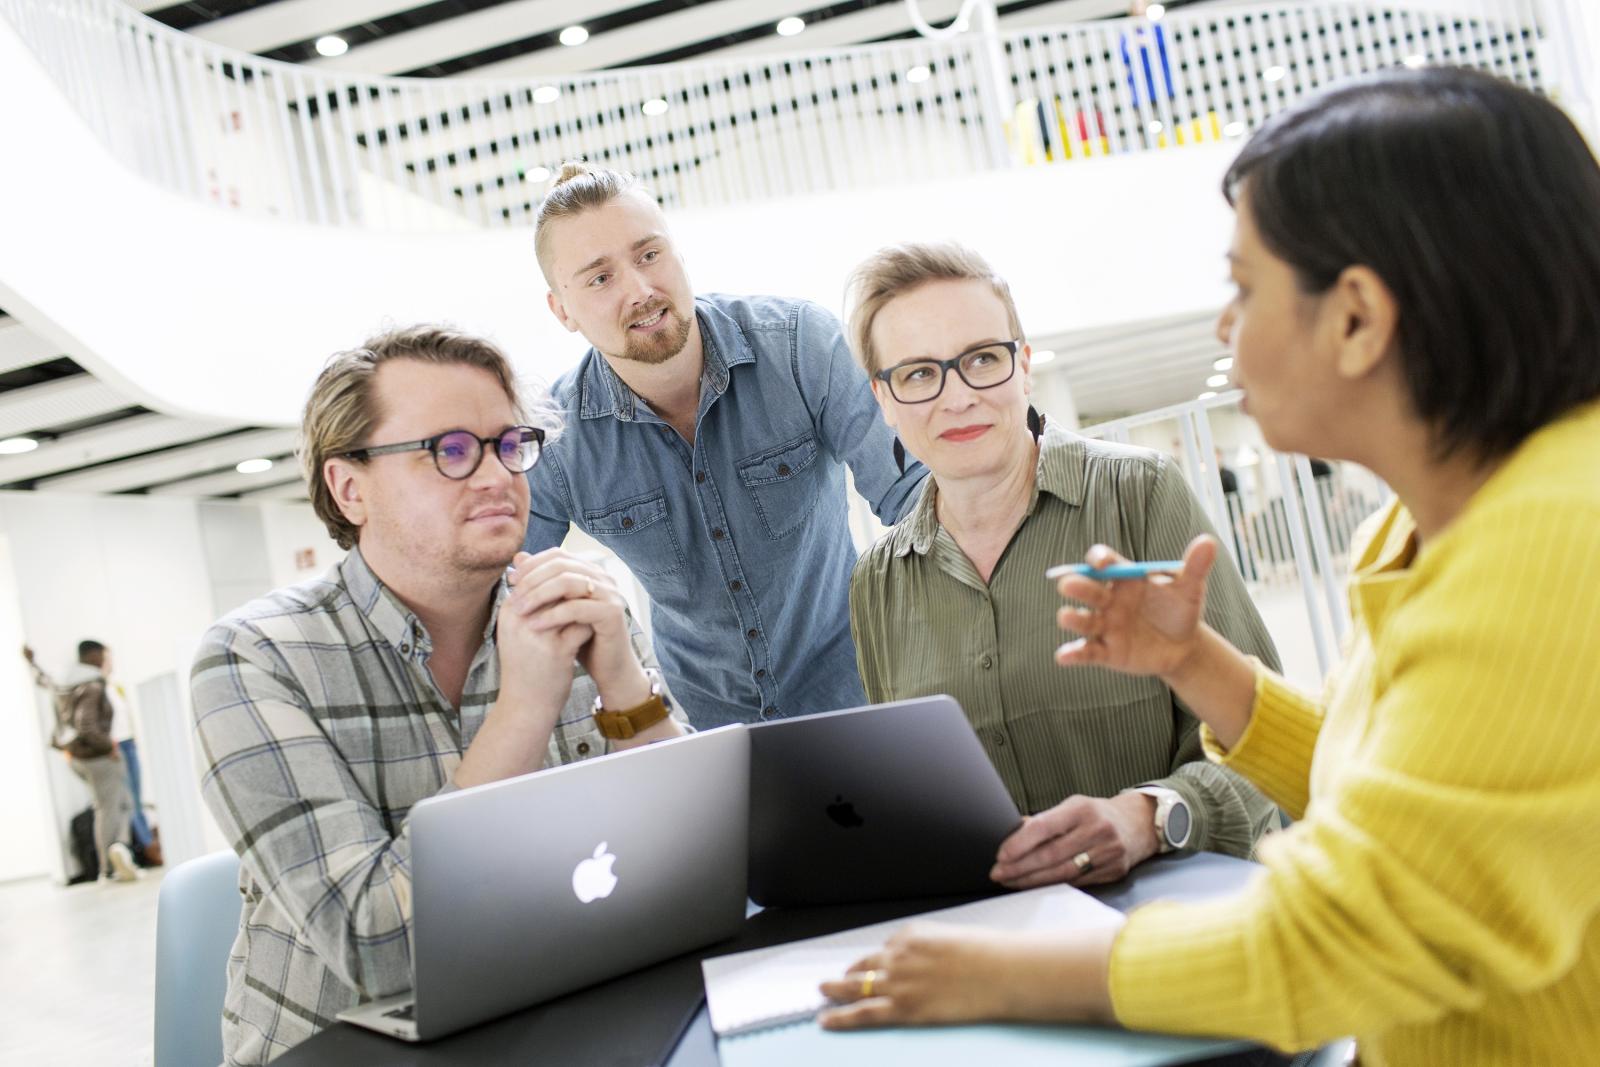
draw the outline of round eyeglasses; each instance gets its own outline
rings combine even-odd
[[[886,382],[895,401],[911,404],[929,402],[942,394],[949,372],[953,369],[968,386],[976,390],[993,388],[1010,380],[1014,373],[1016,354],[1022,343],[1017,340],[986,343],[946,360],[912,360],[875,372],[874,378]]]
[[[545,437],[543,428],[516,425],[496,435],[481,438],[466,430],[452,430],[421,440],[356,449],[342,454],[346,457],[363,461],[379,455],[419,450],[429,451],[439,472],[447,478],[463,480],[472,476],[480,467],[486,446],[493,446],[495,454],[503,466],[513,473],[525,473],[538,462]]]

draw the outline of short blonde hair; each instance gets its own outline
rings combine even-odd
[[[322,474],[325,461],[376,443],[367,438],[381,418],[375,387],[376,372],[383,363],[402,358],[432,364],[473,366],[492,373],[510,401],[519,424],[536,417],[551,437],[560,427],[559,413],[541,389],[532,410],[523,405],[514,371],[504,353],[493,343],[449,328],[435,325],[416,325],[384,332],[365,341],[361,347],[337,353],[330,357],[313,385],[303,413],[298,452],[313,509],[341,548],[348,549],[357,544],[360,529],[343,515]]]
[[[1009,286],[978,253],[954,242],[899,243],[880,249],[855,268],[847,282],[848,330],[853,353],[870,376],[878,371],[881,357],[871,337],[877,315],[894,299],[930,282],[971,280],[988,283],[1005,308],[1014,340],[1026,341]]]
[[[549,259],[549,224],[577,216],[590,209],[602,206],[629,192],[638,192],[654,203],[654,196],[637,177],[630,173],[590,165],[581,161],[566,161],[561,167],[535,213],[535,254],[550,289],[555,290]]]

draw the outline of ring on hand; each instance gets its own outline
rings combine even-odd
[[[1092,869],[1093,865],[1091,858],[1087,852],[1080,852],[1073,857],[1072,861],[1077,868],[1079,874],[1086,874]]]
[[[866,971],[863,976],[861,987],[861,997],[864,999],[873,996],[873,989],[879,974],[876,969]]]

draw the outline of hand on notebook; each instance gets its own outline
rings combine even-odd
[[[892,935],[882,950],[856,961],[841,978],[821,984],[822,993],[841,1006],[826,1010],[817,1017],[824,1028],[838,1030],[905,1024],[941,1024],[995,1020],[1113,1022],[1108,983],[1108,959],[1116,928],[1062,931],[1053,933],[1019,932],[922,922],[911,924]]]
[[[1010,889],[1025,889],[1062,882],[1080,886],[1113,882],[1122,879],[1132,868],[1158,851],[1153,800],[1142,793],[1125,793],[1109,799],[1074,796],[1028,819],[1002,843],[990,877]]]

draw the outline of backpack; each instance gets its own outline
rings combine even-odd
[[[102,684],[98,679],[91,679],[69,687],[52,686],[54,721],[50,739],[50,747],[70,751],[80,734],[75,724],[75,705],[87,686]]]

